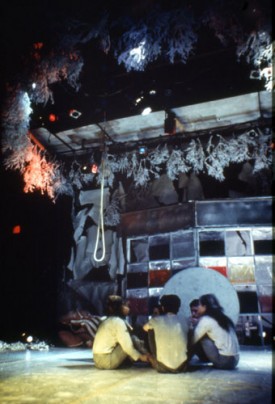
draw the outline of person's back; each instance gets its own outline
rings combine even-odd
[[[163,364],[169,368],[173,369],[177,369],[182,363],[186,361],[187,357],[187,338],[186,333],[181,322],[176,314],[169,313],[162,316],[155,317],[149,321],[151,324],[155,334],[156,349],[157,355],[156,359]]]
[[[97,331],[96,337],[94,341],[93,350],[94,354],[108,354],[112,352],[115,346],[119,343],[125,352],[135,360],[137,360],[140,354],[135,350],[131,339],[127,329],[127,326],[124,320],[117,316],[113,316],[109,317],[101,323]]]
[[[164,295],[161,299],[161,304],[164,314],[150,319],[148,323],[144,325],[144,330],[148,332],[150,349],[154,359],[151,363],[155,369],[161,372],[176,372],[184,370],[187,359],[187,325],[180,320],[177,314],[180,306],[180,299],[175,295]]]

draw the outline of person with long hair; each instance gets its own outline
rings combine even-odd
[[[191,315],[188,319],[188,328],[189,326],[188,335],[188,361],[192,355],[192,349],[190,348],[192,343],[192,339],[194,332],[194,330],[199,321],[199,312],[198,314],[199,307],[199,303],[200,305],[199,299],[193,299],[189,304],[190,311]],[[208,359],[205,354],[201,346],[202,345],[196,344],[196,354],[200,360],[204,362],[208,362]]]
[[[202,349],[208,359],[216,368],[223,369],[235,369],[239,361],[239,344],[233,321],[225,314],[223,308],[214,294],[207,294],[200,296],[198,309],[199,319],[193,333],[191,345],[191,351],[189,354],[189,359],[195,354],[197,349]]]

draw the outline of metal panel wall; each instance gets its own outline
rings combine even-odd
[[[239,200],[203,201],[196,201],[196,226],[200,227],[203,226],[225,226],[238,225],[242,226],[251,225],[272,225],[272,198],[258,198],[243,198]]]

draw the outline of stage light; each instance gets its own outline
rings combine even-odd
[[[17,225],[13,227],[12,232],[14,234],[20,234],[21,232],[21,226],[19,225]]]
[[[33,342],[34,339],[33,336],[29,335],[24,332],[21,334],[21,336],[23,339],[25,341],[29,343]]]
[[[81,171],[83,174],[87,174],[91,173],[96,174],[98,173],[98,165],[95,163],[91,163],[93,164],[87,163],[89,164],[83,164],[81,167]]]
[[[57,115],[56,115],[52,113],[50,114],[49,114],[48,118],[50,122],[56,122],[58,119]]]
[[[81,170],[83,173],[87,173],[88,171],[88,165],[87,164],[83,164],[81,168]]]
[[[97,164],[93,164],[91,167],[91,172],[94,174],[98,173],[98,168]]]
[[[144,97],[142,96],[138,98],[135,100],[135,105],[137,105],[142,101]]]
[[[140,145],[138,149],[138,151],[139,155],[144,156],[146,156],[148,152],[148,148],[146,146],[142,145]]]
[[[145,116],[146,115],[150,114],[152,111],[151,107],[146,107],[141,113],[141,115]]]
[[[71,109],[69,112],[69,116],[74,119],[78,119],[82,114],[81,112],[74,109]]]
[[[32,89],[35,89],[36,87],[36,83],[32,83]]]

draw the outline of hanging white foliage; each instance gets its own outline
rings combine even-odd
[[[225,45],[232,41],[237,45],[238,60],[242,58],[255,69],[251,74],[251,78],[264,80],[266,90],[272,91],[274,87],[273,67],[274,55],[269,26],[256,29],[248,33],[242,31],[243,24],[239,15],[239,2],[218,1],[210,4],[206,2],[200,10],[191,4],[169,10],[153,5],[149,13],[145,12],[141,18],[120,17],[113,21],[108,13],[103,13],[99,19],[95,18],[92,25],[74,20],[59,25],[62,31],[55,35],[54,49],[37,48],[32,50],[27,76],[22,75],[22,81],[29,92],[24,91],[21,82],[9,89],[2,114],[2,151],[6,154],[4,164],[6,168],[19,170],[25,177],[26,183],[25,190],[32,191],[37,187],[42,192],[47,192],[51,198],[64,193],[71,194],[74,188],[80,189],[94,180],[95,175],[82,173],[80,167],[75,164],[67,174],[58,162],[53,162],[34,148],[28,135],[30,123],[31,103],[38,104],[54,103],[51,84],[64,81],[77,92],[80,87],[79,77],[83,67],[80,45],[86,44],[93,39],[99,39],[101,47],[106,54],[112,49],[119,64],[123,64],[127,70],[144,70],[149,63],[161,57],[172,63],[179,61],[186,63],[196,44],[199,28],[204,25],[212,29],[219,40]],[[230,163],[239,163],[253,159],[255,173],[272,165],[272,153],[268,143],[272,139],[259,131],[251,130],[227,140],[218,135],[210,138],[205,150],[199,139],[192,139],[185,149],[174,149],[170,151],[166,145],[155,149],[142,158],[135,152],[118,155],[107,155],[105,160],[104,175],[108,186],[113,187],[116,172],[132,178],[136,187],[145,186],[153,179],[158,178],[164,170],[171,179],[175,179],[181,173],[192,171],[197,174],[206,168],[209,175],[221,181],[225,178],[223,172]],[[121,34],[116,38],[112,38],[112,31],[119,27]],[[96,177],[100,182],[101,170]],[[30,90],[33,81],[37,86]],[[45,169],[50,170],[47,176]]]
[[[190,166],[187,166],[185,162],[184,156],[184,152],[182,150],[178,149],[173,149],[167,162],[166,167],[166,171],[168,176],[171,180],[175,180],[178,177],[179,173],[186,173],[190,170]]]
[[[271,146],[272,139],[271,138],[271,131],[268,130],[262,131],[258,128],[257,132],[256,132],[258,135],[256,139],[257,143],[257,147],[254,148],[253,155],[253,159],[255,160],[253,173],[254,172],[255,173],[265,169],[267,169],[272,166],[273,158]]]
[[[197,42],[201,26],[209,27],[224,45],[232,42],[236,44],[238,60],[242,58],[255,69],[250,78],[264,80],[266,90],[271,92],[274,88],[273,66],[274,62],[273,45],[271,41],[271,18],[261,18],[249,32],[245,32],[239,2],[220,1],[204,2],[203,6],[198,8],[193,2],[168,9],[152,3],[149,13],[145,12],[141,18],[123,14],[115,19],[104,10],[95,17],[92,24],[75,20],[58,21],[49,38],[49,42],[33,48],[30,53],[26,71],[22,71],[22,76],[17,84],[8,90],[5,104],[2,113],[2,152],[6,154],[4,164],[6,168],[17,169],[22,172],[32,157],[32,147],[28,134],[30,123],[31,103],[40,104],[54,103],[53,93],[50,87],[55,83],[64,81],[77,92],[80,87],[79,77],[83,67],[81,46],[96,38],[105,54],[112,50],[119,64],[123,64],[127,70],[144,70],[148,64],[160,57],[172,63],[179,61],[186,63]],[[113,184],[115,172],[127,173],[127,177],[133,177],[136,184],[143,184],[152,177],[157,177],[161,170],[160,166],[169,160],[168,168],[170,176],[175,177],[177,170],[186,170],[184,164],[180,169],[179,158],[171,164],[166,148],[162,148],[153,153],[141,164],[137,155],[128,153],[118,158],[113,157],[109,164],[107,180],[109,185]],[[201,172],[206,165],[209,174],[219,179],[222,179],[222,169],[227,163],[226,153],[221,144],[206,157],[200,142],[194,140],[187,146],[185,160],[195,173]],[[245,134],[242,138],[233,139],[227,144],[231,162],[242,162],[253,157],[253,148],[257,147],[250,135]],[[80,170],[68,177],[70,182],[79,189],[84,184],[92,180],[93,176],[83,175]],[[257,170],[269,163],[269,158],[261,143],[255,159]],[[60,183],[60,189],[67,188],[63,180]],[[52,48],[46,49],[48,44],[52,44]],[[31,90],[32,83],[37,85]],[[120,35],[116,35],[119,27]],[[57,193],[58,184],[55,188]]]
[[[157,146],[155,150],[151,151],[148,156],[150,161],[152,165],[161,165],[166,162],[169,158],[170,154],[167,146],[166,144],[163,146]]]
[[[104,224],[107,226],[115,226],[119,224],[120,222],[120,204],[118,196],[114,195],[110,202],[106,208],[104,214]]]
[[[181,7],[178,9],[167,11],[161,11],[157,8],[146,15],[138,22],[132,21],[127,24],[125,32],[121,36],[116,47],[115,54],[119,64],[124,64],[127,71],[135,70],[140,71],[144,70],[148,63],[152,62],[162,55],[168,59],[173,64],[177,56],[184,64],[186,62],[197,41],[197,33],[195,29],[195,23],[193,15],[189,8]]]
[[[73,197],[74,193],[73,187],[71,182],[65,177],[62,169],[61,166],[57,166],[56,171],[55,169],[55,174],[53,182],[54,200],[57,200],[60,195],[67,195]]]
[[[180,173],[186,173],[190,171],[198,173],[206,169],[209,175],[220,181],[224,180],[224,168],[233,163],[239,163],[254,160],[254,173],[270,168],[273,162],[271,144],[271,128],[266,128],[262,130],[255,128],[240,134],[225,138],[219,134],[211,135],[204,149],[199,139],[193,139],[183,148],[168,148],[167,144],[157,147],[149,152],[147,156],[141,156],[135,151],[119,155],[108,153],[104,159],[104,175],[107,187],[113,187],[116,174],[120,173],[127,178],[132,178],[134,188],[146,187],[153,180],[159,178],[163,172],[172,180],[176,179]],[[29,140],[29,144],[21,155],[21,150],[14,151],[6,161],[6,168],[17,168],[24,176],[26,184],[25,191],[32,192],[36,187],[43,193],[47,193],[54,201],[60,194],[73,195],[74,189],[80,190],[85,186],[89,186],[95,180],[100,184],[102,166],[97,174],[81,172],[81,164],[74,160],[68,173],[60,163],[48,161],[46,155],[41,155]]]
[[[252,137],[250,137],[248,132],[245,132],[245,133],[231,139],[229,144],[228,147],[228,151],[230,154],[231,158],[231,162],[236,163],[240,163],[251,159],[251,150],[250,146],[256,145],[256,144]]]
[[[147,156],[140,156],[136,151],[127,153],[123,155],[113,155],[109,153],[105,159],[106,177],[107,184],[112,187],[116,172],[133,179],[133,185],[135,188],[146,187],[151,181],[160,177],[161,173],[166,173],[171,180],[176,179],[180,173],[186,173],[190,171],[198,173],[202,171],[206,168],[208,174],[219,181],[224,181],[224,168],[230,165],[230,163],[241,163],[253,159],[255,162],[255,172],[265,168],[270,168],[272,164],[272,158],[271,149],[269,145],[271,141],[271,132],[269,127],[262,131],[259,128],[226,138],[218,134],[211,136],[204,148],[199,139],[192,139],[185,148],[168,148],[167,144],[157,147],[149,152]],[[78,189],[83,185],[83,179],[80,179]],[[101,176],[100,172],[97,179],[100,183]]]
[[[271,39],[269,33],[265,31],[253,31],[249,36],[246,42],[239,45],[237,49],[237,53],[238,57],[244,56],[248,64],[252,63],[255,67],[259,67],[262,62],[266,62],[271,63],[271,57],[272,57],[271,53],[267,52],[268,47],[271,43]]]
[[[217,134],[216,138],[218,142],[215,146],[213,143],[214,136],[211,136],[208,142],[206,149],[208,155],[205,160],[205,165],[207,169],[208,174],[213,177],[222,182],[225,179],[224,174],[224,168],[230,164],[230,155],[228,152],[228,142],[221,136]]]
[[[146,161],[145,159],[141,159],[137,165],[136,164],[135,169],[133,172],[134,181],[134,185],[137,187],[141,186],[145,186],[149,181],[150,180],[150,176],[148,168],[146,166]]]
[[[128,153],[125,154],[116,156],[108,155],[108,160],[110,167],[113,172],[118,172],[125,173],[128,171],[129,167]]]
[[[239,163],[249,159],[249,157],[247,154],[247,149],[245,149],[245,154],[243,150],[243,145],[241,141],[238,140],[238,138],[233,137],[229,143],[228,146],[228,152],[230,156],[231,162],[235,163]]]
[[[30,99],[27,93],[21,90],[20,86],[15,89],[11,89],[6,100],[2,113],[2,150],[4,153],[8,151],[25,154],[23,149],[28,148],[30,141],[27,135],[30,121],[30,115],[32,112]],[[7,166],[12,166],[9,162]],[[14,169],[19,169],[15,165]],[[18,159],[18,155],[15,159]]]
[[[192,166],[193,173],[197,173],[203,170],[204,167],[205,155],[202,145],[199,139],[193,140],[195,139],[192,139],[189,144],[189,145],[186,149],[186,156],[185,158],[188,163]]]
[[[81,170],[81,166],[77,161],[73,161],[73,162],[69,171],[66,177],[73,187],[79,190],[83,188],[83,185],[92,183],[93,180],[95,175],[92,173],[83,173]]]
[[[22,174],[24,171],[24,169],[26,165],[27,164],[31,161],[33,153],[33,145],[27,137],[28,141],[28,145],[21,149],[21,148],[16,149],[12,151],[4,161],[4,167],[7,169],[15,170],[19,170]]]
[[[251,64],[256,70],[251,70],[250,78],[259,80],[263,79],[265,83],[265,87],[266,91],[272,91],[274,87],[273,64],[274,66],[274,54],[273,50],[274,46],[274,42],[272,43],[270,34],[266,31],[255,31],[251,33],[246,42],[241,44],[237,49],[237,55],[239,59],[243,56],[248,64]]]
[[[100,185],[102,180],[102,175],[104,175],[104,179],[107,186],[111,187],[113,186],[114,178],[115,178],[114,174],[115,170],[114,169],[114,165],[112,165],[112,161],[107,158],[104,158],[104,163],[102,159],[102,161],[101,165],[100,165],[97,177],[97,181],[98,185]]]
[[[219,181],[223,181],[225,179],[224,175],[223,168],[219,163],[219,161],[214,158],[212,157],[214,156],[210,156],[206,159],[205,164],[208,174],[209,175],[213,177]]]
[[[160,54],[159,46],[154,43],[151,43],[149,36],[146,35],[147,28],[144,26],[142,30],[140,27],[139,31],[135,31],[127,32],[122,38],[125,42],[129,42],[129,47],[124,51],[117,55],[118,64],[124,63],[125,67],[128,72],[132,70],[139,71],[143,71],[150,60],[154,60],[153,58],[153,54]],[[150,50],[152,50],[152,53],[149,59]]]
[[[53,53],[45,59],[40,60],[32,75],[31,79],[36,85],[31,94],[31,100],[36,104],[43,104],[45,105],[49,102],[54,104],[54,99],[52,91],[49,86],[53,84],[64,80],[74,89],[78,91],[80,87],[79,78],[81,72],[84,64],[82,57],[79,52],[75,51],[69,54],[64,53],[58,54]]]
[[[217,159],[222,167],[226,167],[229,165],[231,158],[230,154],[228,152],[228,141],[224,139],[225,138],[218,134],[215,136],[211,136],[207,145],[206,149],[207,153],[212,155],[213,157]],[[213,143],[214,138],[215,138],[219,141],[218,142],[215,146]]]
[[[268,153],[265,147],[263,146],[262,145],[259,149],[259,152],[256,157],[255,155],[255,160],[253,173],[255,173],[261,171],[261,170],[269,168],[272,162],[272,158],[270,154],[269,156]]]
[[[139,163],[138,157],[136,152],[133,152],[131,155],[129,152],[128,157],[129,157],[128,160],[129,166],[128,164],[128,169],[126,174],[128,178],[132,176],[135,177],[135,173],[138,171]]]
[[[148,168],[150,179],[156,179],[160,177],[160,174],[162,170],[160,166],[156,165],[152,165],[150,159],[149,161],[147,160],[149,164],[149,170]]]

